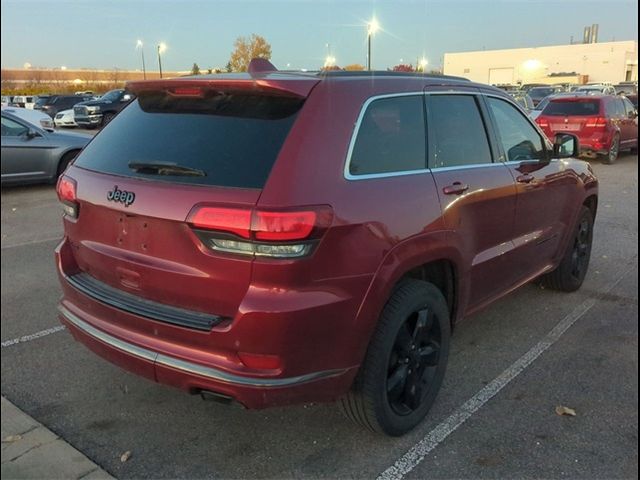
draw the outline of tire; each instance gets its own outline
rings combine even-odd
[[[593,233],[593,224],[594,222],[592,213],[587,207],[582,206],[572,238],[562,259],[560,264],[556,269],[542,277],[543,283],[546,287],[556,290],[567,292],[572,292],[578,290],[582,285],[588,269],[592,245]]]
[[[71,151],[73,152],[68,152],[63,156],[58,165],[55,179],[53,179],[55,183],[57,180],[64,172],[73,159],[78,155],[79,151]]]
[[[115,114],[113,113],[105,113],[102,118],[101,127],[103,127],[105,126],[112,121],[115,116]]]
[[[445,298],[439,289],[431,283],[412,279],[402,282],[394,292],[384,308],[351,391],[339,401],[343,413],[355,423],[372,431],[399,437],[417,426],[424,418],[434,402],[443,380],[448,359],[451,333],[450,315]]]
[[[619,134],[615,134],[613,138],[608,152],[603,158],[602,163],[609,165],[613,164],[617,159],[619,154],[620,148],[620,138]]]

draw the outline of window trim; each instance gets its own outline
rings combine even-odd
[[[415,96],[420,97],[424,110],[424,91],[414,91],[410,92],[403,92],[370,96],[363,104],[361,108],[352,133],[343,170],[343,175],[345,179],[350,181],[392,177],[421,174],[431,171],[427,167],[427,160],[425,154],[425,169],[402,170],[391,172],[386,172],[366,174],[359,175],[350,173],[350,168],[353,152],[358,134],[365,114],[370,104],[378,100],[400,97]],[[425,128],[425,137],[427,132]]]

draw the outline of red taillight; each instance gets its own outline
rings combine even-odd
[[[547,128],[549,127],[549,123],[547,119],[543,117],[539,117],[536,119],[536,123],[542,128]]]
[[[57,186],[56,188],[59,199],[63,205],[63,210],[69,217],[76,218],[78,215],[78,207],[76,191],[76,181],[66,175],[62,175],[58,180]]]
[[[284,241],[301,240],[307,238],[311,233],[316,224],[317,213],[313,211],[279,212],[263,211],[255,211],[252,220],[251,228],[257,240],[272,241]]]
[[[205,205],[197,205],[187,217],[187,222],[196,229],[196,233],[206,246],[214,250],[247,255],[286,258],[300,257],[310,253],[314,243],[331,224],[333,216],[331,208],[327,206],[306,207],[301,209],[273,210],[222,207]]]
[[[602,128],[606,127],[608,122],[606,117],[591,117],[589,118],[588,118],[585,124],[586,127],[595,128]]]
[[[64,175],[59,178],[57,186],[57,193],[60,201],[75,202],[77,201],[76,192],[76,181],[67,176]]]
[[[237,235],[243,238],[250,238],[251,216],[251,210],[247,209],[216,207],[208,207],[197,207],[190,215],[187,221],[197,228],[227,232]]]

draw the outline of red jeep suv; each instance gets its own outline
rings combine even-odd
[[[621,150],[630,150],[637,153],[638,143],[638,113],[636,107],[626,98],[621,96],[601,95],[577,95],[552,98],[536,119],[537,123],[551,139],[556,133],[571,133],[578,136],[582,154],[588,155],[601,155],[605,164],[611,164],[615,162]]]
[[[348,416],[369,429],[400,436],[419,423],[432,405],[444,378],[452,325],[540,275],[550,286],[570,292],[580,287],[587,272],[599,185],[588,164],[568,158],[577,152],[577,140],[572,135],[559,135],[553,145],[507,94],[495,88],[452,77],[380,72],[287,73],[254,68],[247,74],[214,75],[129,83],[136,99],[91,141],[57,183],[64,210],[65,235],[55,254],[64,294],[59,306],[61,320],[78,340],[110,361],[149,379],[218,400],[235,401],[249,408],[338,399]]]

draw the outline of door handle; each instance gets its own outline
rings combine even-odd
[[[519,183],[530,183],[535,180],[535,177],[532,175],[528,174],[524,174],[517,177],[516,180]]]
[[[451,185],[447,186],[443,188],[443,193],[447,195],[455,194],[458,195],[463,193],[469,189],[469,185],[468,184],[464,184],[460,182],[455,182]]]

